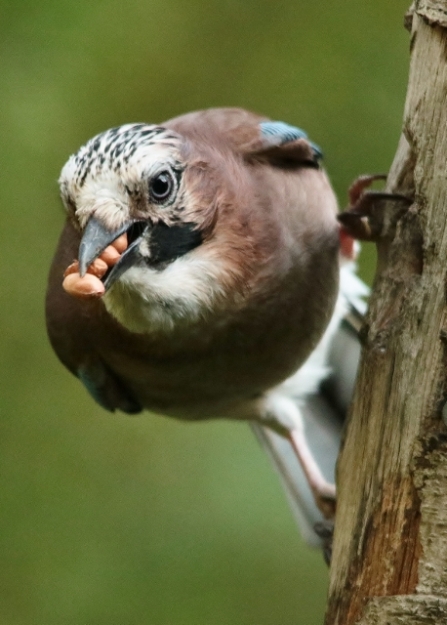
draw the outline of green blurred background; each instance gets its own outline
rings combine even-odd
[[[258,625],[321,624],[328,576],[321,555],[302,544],[273,471],[246,425],[222,423],[187,425],[148,415],[134,418],[104,413],[55,359],[45,335],[43,303],[47,270],[63,219],[56,181],[64,160],[92,135],[111,126],[131,121],[156,122],[195,108],[238,104],[303,127],[326,152],[326,164],[343,206],[349,182],[359,173],[387,171],[400,133],[407,76],[408,35],[401,25],[409,0],[279,1],[91,0],[2,0],[0,4],[1,132],[1,231],[3,236],[1,306],[0,478],[1,482],[0,543],[0,625]],[[370,281],[373,270],[373,250],[366,250],[361,261],[362,276]]]

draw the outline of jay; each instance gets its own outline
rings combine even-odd
[[[314,542],[313,523],[320,518],[332,519],[336,494],[330,476],[326,477],[304,432],[305,413],[313,417],[322,412],[307,401],[328,373],[328,358],[347,312],[361,308],[362,287],[353,274],[351,261],[341,260],[336,198],[321,163],[322,153],[301,129],[239,109],[228,108],[193,112],[157,125],[129,124],[108,130],[91,139],[65,164],[60,177],[61,196],[66,209],[66,220],[50,272],[46,306],[48,335],[57,356],[105,410],[137,413],[144,409],[185,420],[221,418],[249,421],[274,461],[309,541]],[[338,445],[339,427],[328,437],[333,451]]]

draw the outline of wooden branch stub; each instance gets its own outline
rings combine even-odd
[[[447,12],[444,0],[418,0],[415,4],[416,13],[427,21],[431,26],[440,26],[447,29]]]
[[[447,1],[416,0],[413,5],[411,66],[402,137],[388,180],[387,191],[414,197],[414,203],[398,217],[392,237],[386,237],[378,243],[378,270],[363,334],[365,341],[349,422],[338,465],[338,500],[326,625],[422,625],[447,623],[447,427],[441,417],[447,396]]]

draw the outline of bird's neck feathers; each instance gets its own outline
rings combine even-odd
[[[249,297],[254,272],[256,252],[250,236],[223,228],[221,219],[220,227],[202,231],[203,240],[195,249],[159,267],[144,265],[135,266],[126,271],[104,296],[104,302],[107,309],[125,328],[135,333],[173,336],[177,334],[185,336],[188,331],[192,334],[203,334],[211,327],[214,333],[233,322]]]
[[[213,262],[204,255],[192,253],[175,260],[160,271],[149,267],[134,267],[128,270],[104,297],[104,303],[109,313],[131,332],[145,334],[175,334],[177,330],[184,333],[186,327],[195,328],[211,316],[218,315],[224,304],[229,305],[228,288],[230,283],[234,281],[228,266],[224,259]],[[235,291],[231,299],[236,299]]]

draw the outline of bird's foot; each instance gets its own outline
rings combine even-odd
[[[336,490],[335,485],[324,481],[325,482],[319,485],[318,489],[311,485],[315,501],[317,506],[322,513],[326,520],[330,521],[335,517],[336,507]]]
[[[326,520],[326,521],[317,522],[314,526],[314,531],[322,541],[323,555],[325,561],[328,566],[330,566],[332,555],[332,548],[334,528],[334,522]]]
[[[395,223],[402,213],[412,204],[413,200],[405,195],[368,189],[375,180],[386,180],[387,176],[383,174],[359,176],[350,187],[348,193],[350,203],[347,209],[337,216],[342,228],[341,238],[343,242],[343,235],[349,237],[360,240],[376,242],[390,231],[390,223]]]

